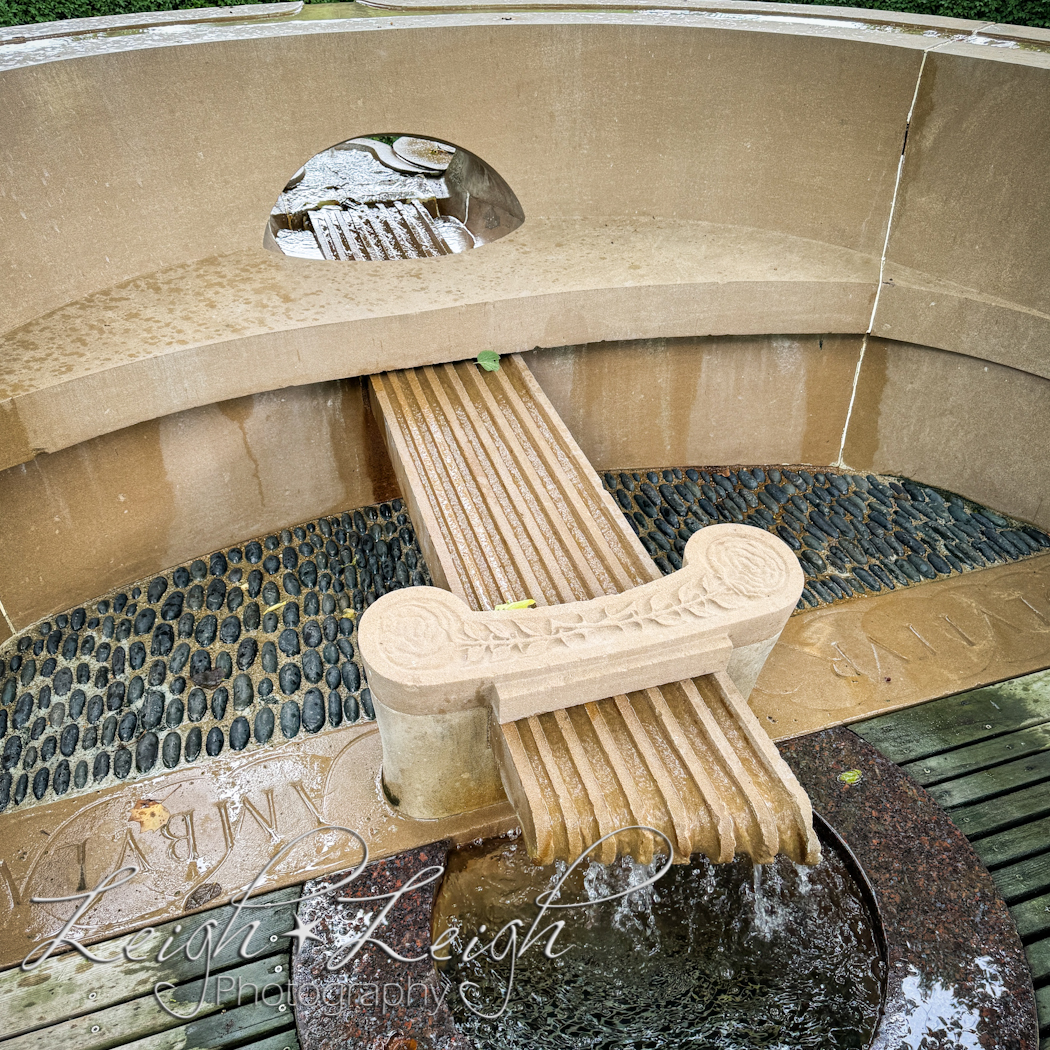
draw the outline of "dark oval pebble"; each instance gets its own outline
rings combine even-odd
[[[93,765],[93,777],[96,782],[104,779],[110,773],[110,757],[107,752],[102,752],[95,757]]]
[[[245,556],[249,562],[254,565],[259,563],[263,556],[263,550],[261,544],[257,541],[253,540],[247,544],[244,549]]]
[[[310,649],[305,651],[302,657],[302,668],[304,677],[311,683],[316,683],[320,681],[324,673],[324,667],[320,654],[314,649]]]
[[[176,732],[169,732],[164,739],[162,749],[162,757],[165,767],[171,769],[176,767],[180,760],[182,743],[180,734]]]
[[[309,560],[302,563],[298,571],[298,577],[303,586],[310,589],[316,585],[318,577],[317,567],[314,562]]]
[[[217,721],[221,721],[225,716],[229,695],[228,691],[225,687],[221,687],[215,691],[212,697],[211,704],[211,710],[213,718]]]
[[[124,714],[120,720],[117,733],[118,739],[125,743],[134,737],[138,724],[138,718],[134,712],[129,711]]]
[[[268,574],[273,575],[280,571],[281,565],[280,559],[275,554],[270,554],[263,560],[263,568]]]
[[[134,626],[135,633],[139,635],[147,634],[152,630],[157,617],[156,611],[151,608],[147,607],[139,611],[135,617]]]
[[[359,694],[360,705],[363,712],[368,719],[374,719],[375,715],[370,690],[364,687]]]
[[[196,760],[200,754],[202,743],[202,732],[199,727],[195,726],[190,729],[187,735],[185,744],[184,753],[186,761],[191,762]]]
[[[936,578],[937,573],[926,560],[918,555],[913,553],[907,556],[907,562],[917,571],[919,575],[928,579],[932,579]]]
[[[277,649],[272,641],[267,641],[263,644],[262,651],[262,666],[264,671],[268,673],[274,673],[277,671],[278,661]]]
[[[66,759],[62,759],[56,766],[52,784],[53,792],[57,795],[62,796],[68,789],[70,784],[71,774],[69,763]]]
[[[294,547],[287,546],[283,549],[281,559],[283,566],[286,570],[291,570],[295,569],[298,563],[298,555]]]
[[[282,666],[279,675],[279,683],[281,690],[286,696],[294,693],[300,688],[301,682],[301,673],[299,667],[292,663],[287,663]]]
[[[11,721],[13,729],[18,730],[24,727],[29,721],[33,710],[34,698],[31,693],[24,693],[15,706]]]
[[[258,688],[258,692],[259,696],[265,698],[271,695],[273,691],[273,683],[271,679],[267,678],[263,678],[259,683]]]
[[[171,729],[181,724],[184,716],[184,706],[183,701],[179,698],[174,698],[167,704],[164,721]]]
[[[141,641],[136,640],[129,646],[128,655],[128,661],[132,669],[136,671],[140,670],[144,665],[147,654],[145,646]]]
[[[226,644],[234,644],[239,640],[241,632],[241,623],[239,617],[232,615],[225,618],[220,629],[219,634],[220,640]]]
[[[216,726],[209,730],[206,740],[205,749],[207,754],[211,757],[217,757],[221,752],[225,742],[224,734],[220,727]]]
[[[257,631],[260,625],[261,617],[260,608],[257,602],[250,602],[244,609],[242,616],[243,627],[247,631]]]
[[[346,720],[353,723],[359,720],[360,713],[357,701],[355,696],[350,695],[345,698],[343,703]]]
[[[231,613],[235,613],[240,609],[244,602],[244,591],[239,587],[234,587],[229,590],[227,597],[227,608]]]
[[[38,800],[42,799],[47,790],[50,777],[50,771],[46,766],[39,769],[34,776],[32,787],[34,797]]]
[[[239,670],[246,671],[251,668],[256,659],[258,651],[258,646],[256,640],[250,637],[242,640],[238,648],[236,659],[236,665]]]
[[[184,670],[189,659],[190,649],[188,643],[182,641],[174,650],[169,661],[169,667],[172,674],[180,674]]]
[[[190,574],[194,580],[203,580],[207,574],[207,566],[203,560],[197,559],[192,562],[190,566]]]
[[[319,731],[325,724],[325,701],[319,689],[310,689],[305,694],[302,704],[302,726],[309,732],[314,733]]]
[[[82,789],[86,786],[89,774],[88,766],[86,760],[80,760],[76,765],[73,777],[74,786],[78,789]]]
[[[194,584],[186,593],[186,605],[193,611],[199,611],[203,608],[205,599],[205,593],[203,587],[199,584]]]
[[[207,675],[211,668],[211,656],[206,650],[200,649],[194,652],[190,660],[189,667],[190,675],[195,681]]]
[[[178,588],[184,588],[189,584],[191,576],[185,567],[179,567],[174,570],[172,578],[174,585]]]
[[[316,620],[310,620],[303,626],[303,642],[309,648],[315,648],[319,647],[323,639],[322,629]]]
[[[94,749],[98,741],[98,727],[94,725],[90,725],[85,728],[81,741],[81,749],[84,751],[89,751]]]
[[[230,745],[233,750],[238,751],[243,750],[247,745],[250,739],[250,728],[247,719],[243,716],[238,716],[233,722],[230,727],[229,733]]]
[[[308,616],[316,616],[320,614],[321,610],[321,603],[319,602],[317,592],[311,591],[304,596],[303,603],[303,611]],[[325,602],[330,597],[326,595]]]
[[[162,685],[166,679],[167,669],[165,662],[162,660],[156,660],[150,667],[148,682],[150,686],[155,687]]]
[[[104,748],[108,748],[113,741],[117,739],[117,715],[106,715],[106,719],[102,724],[102,744]]]
[[[341,697],[337,689],[332,689],[329,694],[327,703],[328,707],[328,720],[330,725],[337,727],[341,725],[343,718],[343,710]]]
[[[151,604],[157,603],[163,596],[167,589],[167,580],[163,577],[155,577],[148,586],[147,595],[147,601]]]
[[[298,633],[290,628],[286,628],[279,637],[278,645],[282,653],[290,657],[296,656],[300,651],[300,645]]]
[[[332,664],[327,669],[325,673],[325,682],[329,689],[337,689],[340,685],[342,680],[340,670],[337,664]]]
[[[282,621],[286,627],[298,627],[300,620],[300,613],[298,604],[294,602],[289,601],[284,607],[282,611]]]
[[[272,736],[275,725],[275,721],[273,710],[267,707],[262,707],[255,716],[254,725],[254,734],[256,741],[261,744],[265,744]]]
[[[22,665],[19,680],[23,687],[28,686],[36,675],[37,671],[37,665],[34,659],[30,658]]]
[[[162,719],[164,710],[164,695],[158,690],[151,688],[141,706],[140,713],[142,724],[145,729],[152,729],[159,725]]]
[[[198,625],[195,633],[195,637],[198,644],[204,647],[210,646],[215,640],[218,628],[218,622],[215,616],[209,614],[202,618]]]
[[[214,576],[222,576],[226,574],[228,566],[226,557],[220,552],[216,552],[210,556],[209,572]]]
[[[30,735],[32,740],[37,740],[42,736],[47,726],[47,721],[42,715],[34,720]]]
[[[341,672],[341,676],[342,682],[347,691],[355,693],[359,690],[361,683],[360,672],[356,664],[350,661],[342,663]]]
[[[187,716],[191,721],[196,722],[200,721],[204,716],[207,710],[207,700],[206,695],[202,689],[198,688],[193,688],[187,696]]]
[[[298,734],[301,723],[301,717],[299,708],[295,701],[289,700],[282,705],[280,713],[280,725],[285,738],[291,739]]]
[[[208,588],[207,593],[206,604],[209,610],[215,612],[221,609],[226,599],[226,584],[224,580],[220,578],[212,579],[212,581]]]
[[[79,741],[80,733],[79,727],[75,724],[69,724],[63,730],[60,739],[59,745],[62,755],[68,757],[73,754]]]
[[[935,552],[930,552],[927,559],[931,567],[938,573],[946,575],[951,574],[952,568],[940,555]]]
[[[235,678],[233,684],[233,696],[235,709],[239,710],[243,710],[251,705],[254,699],[254,691],[251,679],[248,675],[241,673]]]
[[[9,770],[17,765],[22,755],[23,743],[20,736],[11,736],[7,741],[4,747],[2,765],[4,770]]]
[[[140,739],[137,744],[135,753],[136,767],[139,773],[146,773],[150,771],[157,761],[159,750],[159,740],[156,734],[152,732],[147,732]]]
[[[67,667],[63,667],[56,674],[53,681],[53,689],[55,694],[59,696],[64,696],[68,694],[72,688],[73,682],[73,670]]]
[[[6,681],[0,695],[0,701],[5,705],[10,705],[16,697],[18,686],[16,679],[12,678]]]
[[[116,776],[121,779],[125,779],[130,773],[132,766],[132,754],[127,748],[121,747],[116,750],[113,761],[113,771]]]
[[[179,638],[187,638],[192,637],[194,633],[195,619],[192,613],[186,613],[180,617],[178,627],[178,634]]]
[[[166,600],[161,610],[161,618],[165,621],[173,621],[178,619],[182,614],[183,609],[184,597],[181,591],[174,591]]]

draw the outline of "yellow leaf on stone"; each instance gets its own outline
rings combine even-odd
[[[504,611],[531,608],[536,606],[535,600],[530,598],[521,600],[497,605],[494,607],[495,611]]]
[[[170,818],[170,813],[161,801],[146,799],[135,802],[128,820],[138,822],[142,832],[157,830],[165,826]]]
[[[290,599],[286,599],[282,601],[270,606],[264,610],[264,615],[269,613],[278,611],[288,604]]]

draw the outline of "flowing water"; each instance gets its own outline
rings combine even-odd
[[[702,858],[689,865],[676,865],[646,886],[664,865],[641,866],[628,858],[610,868],[584,862],[566,877],[553,904],[579,904],[570,908],[551,908],[541,917],[537,932],[565,921],[546,958],[549,932],[522,952],[528,929],[540,910],[535,898],[555,888],[567,869],[533,867],[520,840],[497,840],[454,852],[434,910],[434,943],[444,933],[452,958],[438,965],[451,986],[447,1000],[457,1022],[479,1050],[588,1048],[646,1050],[685,1047],[724,1050],[843,1050],[868,1046],[880,1017],[885,971],[878,921],[846,858],[834,841],[824,841],[824,859],[814,868],[797,866],[782,856],[774,864],[755,866],[745,857],[717,866]],[[493,949],[463,961],[490,944],[501,929]],[[506,926],[514,919],[523,923],[511,933]]]

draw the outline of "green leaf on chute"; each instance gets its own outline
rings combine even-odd
[[[497,352],[490,350],[484,350],[477,355],[477,362],[485,371],[497,371],[500,367],[500,356]]]

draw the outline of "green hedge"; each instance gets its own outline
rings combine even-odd
[[[0,0],[0,27],[63,19],[217,6],[217,0]],[[1050,0],[880,0],[862,0],[852,5],[865,8],[984,20],[1050,28]],[[820,0],[794,0],[798,2],[816,4]],[[331,0],[307,0],[307,2],[331,2]]]

